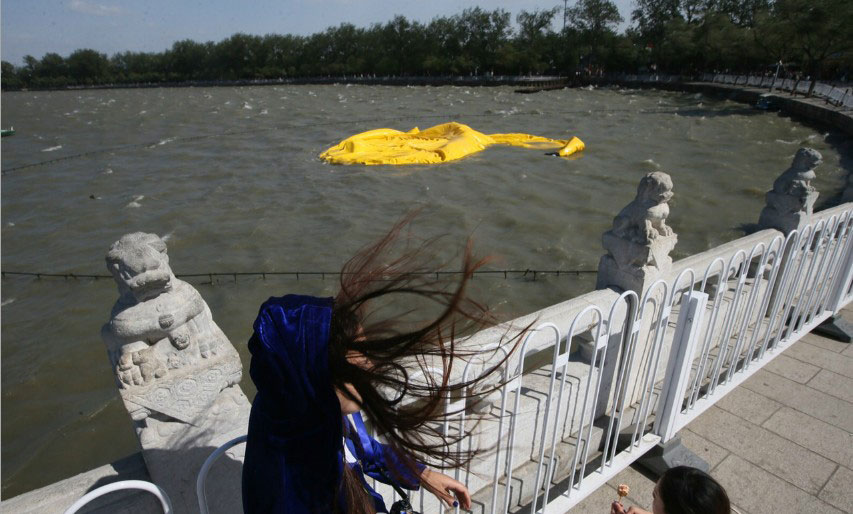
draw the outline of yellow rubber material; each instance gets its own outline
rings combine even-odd
[[[579,138],[574,137],[569,140],[558,140],[522,133],[496,134],[487,135],[477,131],[466,125],[454,122],[449,122],[420,131],[417,127],[407,132],[384,128],[364,132],[351,136],[320,154],[321,158],[333,164],[354,164],[377,165],[431,164],[456,160],[481,151],[491,145],[498,144],[540,149],[558,149],[556,153],[564,157],[584,149],[585,145]]]

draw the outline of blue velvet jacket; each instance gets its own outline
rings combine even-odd
[[[397,485],[409,489],[418,489],[418,477],[407,471],[400,458],[388,447],[369,437],[364,430],[355,430],[344,418],[329,375],[328,344],[333,299],[293,295],[271,298],[261,306],[249,344],[251,355],[250,375],[258,390],[251,409],[242,481],[243,504],[246,514],[287,513],[325,513],[333,511],[335,503],[345,512],[341,488],[344,462],[343,445],[345,436],[358,462],[353,468],[374,501],[377,512],[387,512],[382,497],[364,481],[364,474],[387,483],[387,476],[403,477]]]

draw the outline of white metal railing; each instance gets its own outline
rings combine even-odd
[[[811,81],[806,79],[796,80],[759,75],[741,75],[705,73],[695,76],[695,80],[706,82],[765,88],[804,94],[808,93]],[[813,91],[812,95],[840,107],[853,108],[853,87],[846,85],[839,86],[817,82]],[[622,74],[613,76],[617,79],[632,82],[655,83],[674,83],[692,79],[676,75],[654,74]]]
[[[209,514],[209,510],[205,488],[207,476],[212,465],[229,449],[239,444],[245,443],[247,439],[247,435],[242,435],[232,439],[215,449],[208,457],[203,464],[199,472],[196,483],[196,492],[200,510],[200,514]]]
[[[851,261],[853,217],[849,211],[817,222],[799,232],[794,230],[783,242],[781,236],[773,241],[779,243],[763,292],[760,283],[760,274],[769,271],[760,265],[751,278],[753,286],[745,304],[738,297],[729,310],[742,317],[739,328],[733,336],[723,338],[716,354],[712,356],[709,348],[710,330],[700,353],[692,353],[677,364],[679,376],[695,373],[689,387],[680,386],[674,393],[679,414],[669,433],[662,434],[665,438],[682,428],[806,333],[837,312],[840,307],[850,301]],[[711,359],[716,361],[715,365],[708,365]],[[761,263],[767,263],[765,254]]]
[[[95,499],[110,493],[123,490],[140,490],[148,492],[152,494],[157,498],[164,513],[165,514],[171,514],[173,511],[171,502],[167,494],[162,488],[155,484],[150,482],[139,480],[126,480],[112,483],[99,487],[88,493],[79,499],[66,510],[63,514],[74,514],[89,503]]]
[[[671,439],[678,431],[797,340],[853,299],[853,210],[849,205],[815,216],[814,223],[784,237],[780,233],[710,262],[700,274],[687,267],[673,280],[659,279],[640,298],[630,290],[613,301],[609,312],[593,304],[575,315],[566,333],[550,322],[533,329],[503,371],[504,382],[492,414],[499,428],[469,433],[468,437],[479,436],[479,446],[493,448],[494,460],[483,459],[478,470],[463,470],[464,476],[487,475],[490,480],[467,484],[477,492],[475,512],[499,513],[520,510],[534,512],[565,512],[657,444]],[[551,333],[550,357],[538,372],[521,373],[530,357],[528,345],[531,336]],[[531,408],[531,395],[536,394],[545,408]],[[579,340],[587,351],[574,351]],[[512,408],[508,408],[509,395],[514,394]]]
[[[778,78],[771,76],[757,76],[722,74],[702,74],[702,81],[736,85],[747,85],[755,87],[765,87],[785,91],[807,94],[812,80],[801,79],[797,80]],[[849,86],[837,87],[831,84],[817,83],[812,92],[813,96],[825,99],[828,103],[830,102],[837,106],[842,106],[853,109],[853,89]]]

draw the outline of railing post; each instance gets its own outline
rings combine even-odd
[[[842,306],[843,300],[850,288],[853,277],[853,234],[849,234],[845,254],[839,276],[841,280],[836,280],[830,301],[829,308],[833,313],[833,315],[837,315]]]
[[[692,291],[684,294],[689,297],[683,301],[677,323],[660,397],[653,431],[661,437],[661,442],[665,443],[674,437],[678,429],[677,422],[678,415],[681,410],[689,379],[690,371],[704,317],[705,309],[708,299],[708,294],[696,291]]]
[[[711,469],[709,464],[682,444],[677,432],[678,415],[681,410],[689,377],[690,369],[703,319],[708,297],[706,293],[692,291],[682,304],[665,376],[653,430],[662,440],[637,462],[658,476],[670,468],[683,465],[694,467],[707,472]]]
[[[835,278],[835,283],[830,298],[829,304],[827,308],[833,312],[832,316],[816,327],[813,331],[818,334],[843,342],[850,343],[853,339],[853,325],[842,318],[839,313],[853,280],[853,233],[847,235],[847,239],[845,253],[838,274]]]

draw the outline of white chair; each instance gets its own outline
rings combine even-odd
[[[242,435],[225,443],[212,452],[210,456],[205,461],[202,466],[197,479],[197,497],[201,514],[209,514],[205,490],[205,482],[211,466],[220,456],[232,447],[246,441],[248,435]]]
[[[150,482],[138,480],[126,480],[112,483],[102,486],[88,493],[79,499],[70,507],[63,514],[73,514],[77,512],[88,503],[97,498],[115,491],[136,489],[146,491],[157,497],[163,509],[164,514],[172,514],[173,511],[170,499],[165,491],[157,485]]]

